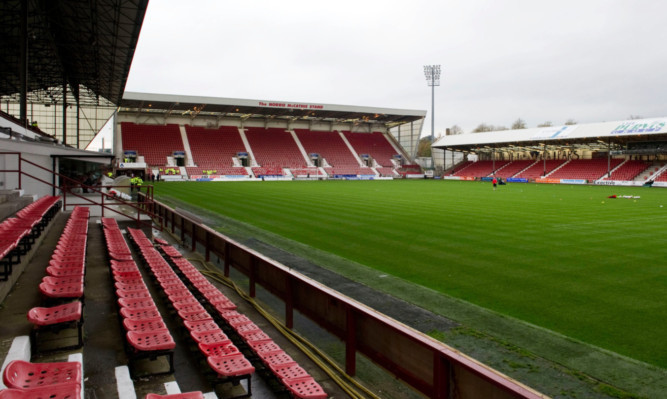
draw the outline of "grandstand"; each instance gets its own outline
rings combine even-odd
[[[412,157],[393,135],[391,126],[423,119],[421,112],[319,104],[306,104],[306,109],[319,109],[305,113],[302,119],[293,116],[303,108],[295,104],[246,100],[163,95],[143,93],[125,93],[122,106],[117,116],[118,129],[122,133],[116,137],[116,153],[119,159],[125,158],[126,154],[137,154],[130,162],[118,162],[116,168],[121,173],[161,175],[165,180],[214,180],[218,181],[244,179],[318,179],[327,178],[362,179],[393,178],[401,176],[397,171],[404,165],[412,164]],[[139,123],[136,117],[144,112],[169,114],[166,124]],[[195,120],[173,113],[174,109],[195,107],[206,102],[206,112],[199,112]],[[278,104],[295,106],[288,117],[282,117],[283,110],[260,104]],[[317,111],[325,115],[316,123],[310,120]],[[369,112],[380,119],[365,125]],[[164,140],[157,140],[155,135],[164,132]],[[175,157],[178,152],[182,153],[182,160]],[[266,118],[271,118],[271,125],[267,125]],[[413,172],[402,176],[415,176]]]
[[[667,156],[664,143],[667,132],[667,122],[662,118],[536,128],[506,131],[445,136],[433,144],[434,148],[464,153],[464,161],[449,170],[442,177],[446,179],[485,179],[493,175],[504,178],[511,182],[527,182],[616,185],[634,186],[648,184],[663,187],[663,182],[659,177],[664,171],[664,165],[657,164]]]

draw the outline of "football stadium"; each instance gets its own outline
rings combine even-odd
[[[664,398],[667,391],[666,286],[667,116],[443,136],[431,143],[434,168],[425,168],[418,151],[427,110],[345,105],[293,100],[249,99],[125,91],[127,80],[149,1],[38,2],[11,0],[2,3],[2,78],[0,82],[0,370],[0,398],[429,398]],[[108,128],[112,138],[98,152],[85,149]]]

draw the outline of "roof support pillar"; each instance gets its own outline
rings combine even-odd
[[[608,168],[607,177],[611,177],[611,139],[609,139],[608,142]]]
[[[19,67],[20,89],[20,121],[26,129],[28,125],[27,116],[27,102],[28,58],[28,1],[21,1],[20,18],[20,63]]]
[[[63,76],[63,85],[62,90],[63,94],[62,109],[62,128],[63,140],[63,144],[67,145],[67,120],[66,115],[67,117],[67,81]]]
[[[80,148],[80,104],[77,98],[76,109],[77,112],[76,117],[76,134],[77,148]]]
[[[546,160],[547,152],[546,143],[544,144],[543,155],[543,173],[542,175],[543,177],[546,176]]]

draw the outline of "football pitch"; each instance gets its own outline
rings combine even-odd
[[[395,181],[327,181],[232,183],[181,182],[156,184],[155,192],[157,200],[174,198],[377,270],[378,275],[389,275],[587,344],[665,369],[667,362],[667,190],[657,188],[527,184],[508,184],[493,191],[491,183],[423,180]],[[609,199],[615,194],[641,197]]]

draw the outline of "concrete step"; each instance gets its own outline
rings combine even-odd
[[[5,198],[0,200],[0,221],[12,216],[18,211],[29,204],[33,202],[35,198],[32,196],[28,196],[22,195],[22,190],[5,190],[0,192],[0,198]]]
[[[0,204],[14,200],[19,199],[22,195],[22,190],[0,190]]]

